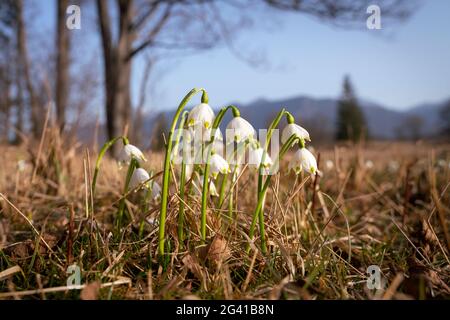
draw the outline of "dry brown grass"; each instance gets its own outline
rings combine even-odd
[[[125,169],[119,171],[116,163],[108,158],[102,165],[95,196],[90,198],[91,171],[97,154],[73,142],[65,142],[50,130],[45,137],[40,155],[37,146],[1,147],[0,190],[0,298],[27,298],[70,299],[74,298],[129,299],[162,299],[185,298],[220,299],[425,299],[450,297],[450,278],[448,224],[449,220],[450,146],[442,145],[395,143],[371,143],[366,146],[342,146],[331,149],[320,149],[320,168],[323,173],[313,193],[314,180],[305,176],[299,177],[283,172],[275,177],[269,190],[265,210],[269,252],[265,257],[259,252],[259,239],[254,240],[250,253],[246,253],[247,235],[256,199],[256,176],[248,170],[239,179],[234,196],[236,207],[232,221],[227,218],[227,209],[216,209],[216,198],[210,201],[208,213],[208,244],[202,245],[200,239],[200,199],[192,195],[186,201],[186,221],[189,231],[187,240],[183,245],[177,241],[177,217],[179,200],[174,183],[171,188],[167,224],[168,246],[171,252],[161,264],[156,255],[158,226],[151,222],[159,217],[159,204],[152,202],[144,212],[137,192],[127,197],[127,224],[120,233],[114,231],[113,223],[122,194]],[[373,291],[366,288],[366,267],[377,264],[382,269],[384,289]],[[76,290],[68,290],[66,268],[74,262],[82,268],[82,285]],[[146,168],[160,173],[163,158],[161,154],[149,153]],[[19,160],[25,160],[26,166],[19,171]],[[94,204],[94,211],[89,210],[91,200]],[[143,220],[143,232],[139,232]]]

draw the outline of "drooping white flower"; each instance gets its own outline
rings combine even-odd
[[[146,218],[146,220],[152,227],[156,227],[159,223],[159,219],[153,217],[150,217]]]
[[[283,129],[282,134],[281,141],[283,144],[294,134],[300,138],[305,140],[310,141],[310,137],[309,134],[306,129],[294,123],[290,123],[292,124],[289,124]]]
[[[189,113],[188,118],[188,125],[189,127],[194,126],[201,126],[205,128],[210,128],[213,122],[214,118],[214,113],[212,109],[209,105],[205,103],[201,103],[193,108]]]
[[[398,162],[396,161],[390,161],[388,165],[388,168],[391,173],[393,173],[397,172],[400,166]]]
[[[186,181],[190,179],[192,175],[192,174],[194,171],[194,164],[186,164],[185,171],[185,177]]]
[[[370,170],[371,169],[375,166],[374,165],[373,161],[369,160],[368,159],[365,163],[365,167]]]
[[[262,167],[268,169],[271,165],[272,167],[273,162],[271,158],[263,148],[260,147],[255,149],[251,148],[250,147],[249,154],[249,166],[253,168],[258,169],[261,164],[261,161],[264,154],[265,154],[264,160],[262,163]]]
[[[332,170],[334,168],[334,164],[332,160],[327,160],[325,163],[325,165],[328,170]]]
[[[220,155],[223,155],[224,148],[223,143],[223,136],[221,131],[218,127],[214,132],[214,141],[211,147],[211,152],[216,153]],[[212,133],[212,129],[205,129],[203,132],[203,142],[209,142],[211,138]]]
[[[227,132],[227,138],[228,136],[228,132],[230,132],[234,141],[239,142],[244,141],[248,139],[251,140],[255,138],[256,131],[255,130],[251,124],[246,120],[239,116],[237,116],[232,119],[228,124],[226,128]]]
[[[129,144],[126,145],[125,144],[119,154],[118,159],[120,163],[124,163],[128,164],[130,163],[132,158],[134,158],[140,162],[145,161],[143,162],[147,161],[143,153],[140,149],[133,145]]]
[[[294,170],[295,173],[298,174],[303,170],[304,171],[311,174],[315,174],[318,172],[317,163],[317,162],[314,156],[309,150],[305,148],[300,148],[294,155],[289,164],[288,170]]]
[[[154,201],[159,200],[161,197],[161,192],[162,190],[159,184],[155,181],[152,184],[152,191],[151,196]]]
[[[212,129],[210,128],[203,130],[203,142],[205,142],[210,141],[212,132]],[[221,131],[220,128],[216,128],[214,132],[214,140],[217,141],[223,141],[223,136]]]
[[[211,151],[216,154],[221,155],[223,158],[224,154],[224,145],[222,141],[216,140],[213,143],[212,148],[211,146]]]
[[[214,129],[214,141],[212,145],[208,145],[208,148],[205,147],[206,143],[210,141],[213,130],[212,128],[204,128],[200,126],[196,125],[187,130],[189,133],[185,135],[183,144],[189,144],[189,149],[194,155],[194,163],[198,164],[205,163],[207,156],[207,149],[209,148],[210,151],[222,155],[224,150],[223,143],[223,136],[220,128]]]
[[[134,189],[143,183],[150,179],[150,177],[147,171],[142,168],[138,168],[135,170],[134,171],[130,180],[129,188],[132,190]]]
[[[210,159],[210,172],[213,178],[215,179],[219,173],[226,174],[230,172],[230,167],[227,161],[221,156],[217,154],[213,154]]]
[[[202,176],[196,175],[196,177],[195,181],[191,182],[193,183],[195,193],[199,196],[201,196],[203,191],[203,186],[204,176]],[[217,197],[219,195],[215,186],[214,182],[209,179],[208,178],[209,184],[209,195]]]
[[[209,194],[212,196],[218,197],[219,195],[216,188],[214,183],[213,181],[209,181]]]
[[[22,159],[23,160],[19,160],[17,163],[17,167],[18,171],[22,171],[21,172],[25,171],[25,170],[27,167],[27,163],[26,161]]]

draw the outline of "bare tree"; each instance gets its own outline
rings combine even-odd
[[[105,89],[107,132],[109,139],[118,135],[128,121],[130,116],[131,101],[130,94],[131,60],[129,56],[134,35],[134,31],[132,27],[132,14],[133,0],[128,1],[124,0],[117,0],[117,4],[119,9],[119,33],[117,43],[113,43],[113,38],[107,0],[97,0],[98,15],[102,39],[104,62]]]
[[[70,41],[70,36],[66,24],[66,9],[69,3],[68,0],[56,0],[57,4],[57,21],[56,44],[57,55],[56,68],[56,87],[55,91],[56,97],[55,101],[56,107],[57,121],[61,130],[64,128],[66,119],[65,118],[68,101],[69,89],[69,63]]]
[[[40,136],[43,124],[42,117],[42,113],[36,96],[31,77],[31,69],[28,55],[27,42],[24,14],[23,0],[16,0],[17,24],[17,47],[19,62],[19,71],[18,76],[23,76],[26,88],[28,92],[29,101],[31,109],[31,122],[33,135],[36,137]]]
[[[181,49],[185,50],[190,48],[205,49],[212,47],[218,41],[218,30],[211,28],[211,18],[204,20],[206,7],[211,1],[192,1],[178,0],[170,1],[166,0],[158,1],[116,0],[117,12],[116,21],[112,22],[108,6],[111,2],[104,0],[97,0],[97,8],[102,41],[104,64],[105,100],[105,108],[107,132],[109,138],[119,135],[132,117],[131,110],[130,84],[132,59],[147,48]],[[190,38],[187,34],[196,34],[196,37]],[[197,30],[189,30],[194,25]],[[113,31],[114,26],[118,28],[117,32]],[[181,35],[180,30],[187,33]],[[135,12],[138,6],[140,12]],[[115,41],[113,35],[117,34]]]
[[[419,4],[414,0],[383,0],[375,2],[371,0],[360,0],[356,1],[352,0],[263,0],[268,5],[276,9],[284,11],[292,11],[310,15],[338,26],[345,27],[357,27],[365,26],[365,22],[367,17],[367,9],[370,5],[375,4],[381,8],[382,12],[383,21],[390,23],[403,20],[409,17],[412,11]]]
[[[13,67],[12,61],[14,56],[14,45],[13,41],[14,37],[10,34],[13,29],[14,11],[14,4],[10,1],[6,1],[1,3],[0,4],[0,46],[2,49],[0,52],[0,141],[8,142],[9,140],[11,122],[11,118],[13,106],[12,95],[12,90],[11,90],[14,78]]]
[[[1,131],[0,141],[3,140],[6,142],[9,142],[10,124],[12,105],[11,93],[12,79],[11,66],[8,64],[1,62],[0,69],[0,116],[3,117],[1,126],[3,130]]]

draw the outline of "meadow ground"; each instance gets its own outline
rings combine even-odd
[[[323,172],[317,180],[307,175],[297,176],[282,169],[272,180],[266,201],[265,210],[268,254],[261,254],[258,234],[248,251],[248,231],[256,200],[256,174],[247,167],[236,184],[232,198],[230,218],[228,194],[224,208],[217,208],[217,198],[211,197],[208,204],[208,241],[204,245],[200,240],[200,199],[192,189],[185,201],[186,241],[178,242],[177,217],[180,199],[177,194],[178,182],[171,184],[167,222],[167,254],[163,260],[157,257],[159,205],[158,200],[142,202],[142,192],[131,192],[126,199],[126,222],[119,232],[114,226],[127,169],[120,169],[115,161],[107,158],[102,164],[95,195],[91,197],[90,188],[92,170],[97,154],[94,150],[87,151],[80,144],[64,142],[49,133],[41,145],[1,146],[0,186],[0,299],[22,298],[27,299],[166,299],[183,298],[198,299],[415,299],[450,298],[450,237],[448,228],[450,213],[450,144],[370,142],[364,146],[348,145],[315,149],[315,154],[320,153],[319,169]],[[380,266],[381,274],[381,289],[368,289],[366,269],[372,265]],[[157,174],[162,170],[163,154],[147,153],[148,160],[143,167]],[[75,273],[67,267],[75,264],[81,269],[81,283],[77,290],[68,290],[67,279]],[[156,175],[156,181],[161,184],[161,175]]]

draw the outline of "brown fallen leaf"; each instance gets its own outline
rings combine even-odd
[[[32,247],[32,241],[30,240],[26,240],[26,241],[19,243],[13,247],[11,251],[12,259],[15,261],[22,259],[28,258],[31,254],[32,250],[31,245]]]
[[[228,242],[220,235],[216,235],[213,239],[210,244],[200,250],[198,254],[200,259],[208,263],[212,268],[218,269],[222,264],[225,261],[232,255],[228,246]]]
[[[53,249],[56,245],[58,241],[56,236],[49,234],[43,234],[42,237],[45,242],[49,245],[49,247]],[[39,254],[46,254],[48,250],[44,243],[41,238],[41,240],[39,243]],[[33,251],[35,250],[35,242],[32,242],[30,246]]]

